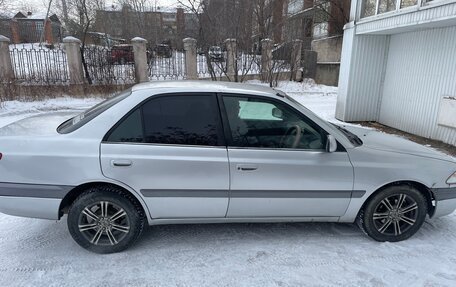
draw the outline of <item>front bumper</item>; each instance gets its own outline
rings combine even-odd
[[[456,209],[456,186],[454,187],[446,188],[442,188],[432,189],[435,199],[435,211],[433,215],[433,218],[435,218],[447,215],[453,213]]]

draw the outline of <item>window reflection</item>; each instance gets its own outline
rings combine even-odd
[[[418,4],[418,0],[400,0],[400,7],[397,7],[398,0],[362,0],[361,13],[361,18],[363,18],[385,13],[408,7],[414,6]],[[425,2],[433,1],[429,0]],[[378,6],[378,11],[376,10]]]
[[[392,11],[396,10],[396,0],[380,0],[379,3],[379,9],[378,13],[383,13]]]

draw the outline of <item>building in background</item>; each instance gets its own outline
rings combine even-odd
[[[284,15],[285,22],[283,26],[283,38],[287,43],[295,39],[299,39],[303,41],[303,49],[317,52],[317,62],[315,74],[315,79],[317,83],[336,86],[338,83],[343,34],[343,27],[349,21],[350,9],[350,0],[287,0]]]
[[[133,9],[128,5],[123,5],[120,10],[113,9],[97,10],[95,19],[94,32],[108,34],[113,38],[130,40],[134,37],[141,37],[147,40],[149,44],[153,46],[159,44],[166,43],[177,49],[182,49],[182,40],[187,37],[197,37],[197,22],[194,21],[194,15],[186,13],[182,8],[171,9],[166,11],[137,11]]]
[[[286,3],[286,7],[284,11],[285,17],[286,20],[284,24],[284,28],[283,32],[285,41],[290,42],[295,39],[299,39],[303,41],[303,48],[309,50],[311,49],[311,43],[313,39],[313,25],[314,21],[313,4],[313,0],[288,0]]]
[[[375,121],[406,132],[456,145],[456,1],[452,0],[400,0],[394,1],[372,0],[352,0],[350,22],[346,27],[344,35],[339,93],[336,112],[336,118],[345,121]]]
[[[36,43],[41,41],[51,44],[62,42],[63,32],[62,24],[56,14],[53,14],[46,18],[46,13],[19,12],[13,15],[0,15],[0,35],[6,35],[14,43]]]
[[[274,44],[280,45],[284,42],[283,32],[283,28],[285,21],[285,17],[284,10],[286,6],[286,0],[260,0],[255,2],[252,12],[253,14],[252,39],[255,46],[254,49],[258,50],[261,44],[261,40],[268,38],[273,40]]]
[[[250,50],[252,46],[252,27],[254,19],[253,5],[255,1],[236,0],[205,0],[204,10],[201,16],[201,25],[202,33],[198,38],[198,44],[202,46],[201,48],[207,49],[208,47],[216,45],[222,47],[225,40],[231,38],[237,39],[238,48],[244,50]]]

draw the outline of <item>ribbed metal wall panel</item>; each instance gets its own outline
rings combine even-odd
[[[382,36],[363,35],[355,37],[354,47],[356,55],[352,61],[350,84],[352,88],[349,92],[350,94],[347,100],[347,114],[346,121],[374,121],[378,120],[379,100],[381,98],[382,84],[382,78],[387,57],[389,36]]]
[[[405,10],[400,10],[384,16],[381,15],[368,18],[360,19],[357,24],[356,34],[377,33],[382,33],[402,27],[422,25],[430,24],[448,19],[454,18],[456,15],[456,1],[454,1],[440,6],[432,5],[426,5],[422,7],[416,7],[416,10],[412,8]]]
[[[398,129],[425,137],[441,140],[456,146],[456,129],[437,125],[438,115],[441,99],[445,96],[456,96],[456,26],[451,27],[430,29],[421,31],[392,35],[390,41],[382,96],[380,106],[379,122]]]

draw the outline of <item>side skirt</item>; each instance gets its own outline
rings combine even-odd
[[[149,223],[150,226],[158,225],[179,224],[208,224],[231,223],[262,223],[295,222],[339,222],[339,217],[276,217],[262,217],[260,218],[196,218],[174,219],[152,219]]]

